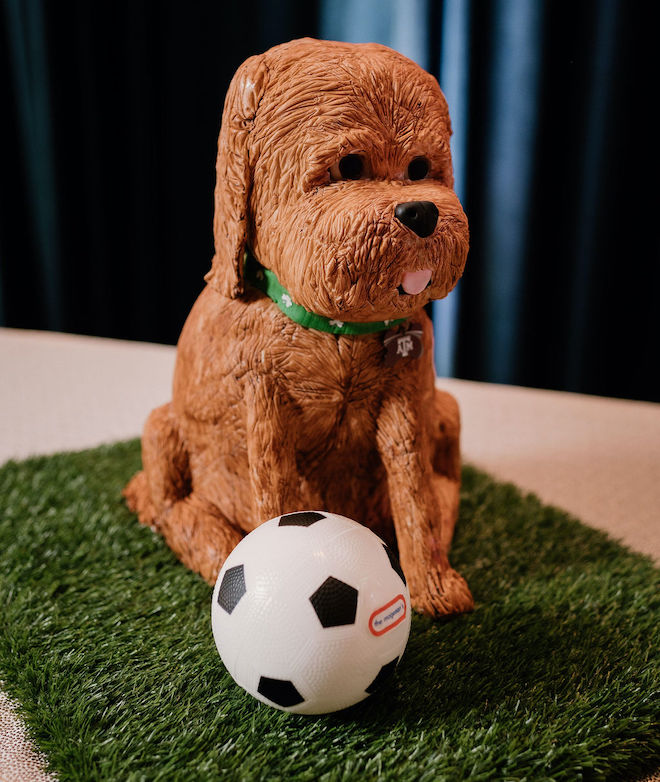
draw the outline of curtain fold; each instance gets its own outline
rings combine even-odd
[[[4,7],[7,33],[5,39],[10,61],[11,73],[16,89],[16,113],[19,144],[16,151],[23,165],[25,190],[27,195],[26,204],[34,230],[36,276],[44,281],[40,290],[44,321],[50,329],[60,329],[63,325],[63,307],[61,285],[62,272],[59,253],[58,219],[53,162],[53,149],[50,118],[51,114],[50,91],[47,70],[47,54],[42,0],[6,0]],[[3,203],[7,210],[15,208],[10,195]],[[4,271],[5,284],[10,283]],[[1,307],[5,311],[4,298]]]
[[[594,50],[589,64],[588,83],[582,159],[578,188],[577,221],[578,228],[573,255],[573,268],[569,309],[571,338],[568,347],[562,382],[569,388],[580,388],[582,356],[588,348],[587,336],[592,308],[590,278],[594,276],[595,248],[595,238],[599,231],[597,209],[599,200],[598,193],[607,186],[607,161],[605,157],[606,130],[612,106],[612,94],[609,88],[612,83],[616,51],[618,0],[601,0],[599,12],[595,20]]]
[[[481,271],[483,275],[485,320],[489,327],[485,330],[482,359],[484,372],[490,381],[506,383],[516,376],[519,357],[518,336],[521,331],[521,308],[536,134],[538,119],[538,93],[541,57],[542,4],[525,0],[500,0],[493,7],[489,34],[491,50],[484,141],[483,209],[480,227],[482,242]]]
[[[451,149],[454,174],[454,188],[462,204],[467,204],[467,187],[466,182],[469,135],[470,53],[470,34],[472,7],[472,0],[444,0],[438,26],[439,30],[430,31],[440,37],[441,43],[439,55],[439,82],[449,105],[452,125]],[[447,298],[433,303],[433,316],[435,336],[434,355],[436,371],[439,376],[453,377],[456,371],[456,352],[461,290],[461,281]]]

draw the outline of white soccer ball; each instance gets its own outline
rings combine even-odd
[[[410,629],[410,598],[404,575],[394,554],[376,534],[349,518],[325,512],[308,511],[283,515],[263,523],[247,535],[230,554],[219,573],[213,595],[211,617],[215,642],[225,667],[240,686],[264,703],[290,712],[318,714],[339,710],[361,701],[386,682],[404,652]]]

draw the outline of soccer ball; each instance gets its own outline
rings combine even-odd
[[[211,617],[215,642],[225,667],[237,683],[261,702],[292,713],[319,714],[340,710],[362,700],[386,683],[402,656],[410,631],[410,599],[405,577],[393,552],[368,528],[348,518],[326,512],[308,511],[287,514],[267,521],[248,534],[229,555],[218,576],[213,595]]]

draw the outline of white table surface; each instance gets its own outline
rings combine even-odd
[[[457,397],[462,413],[462,450],[464,460],[536,494],[543,500],[572,512],[584,522],[601,529],[628,546],[660,561],[660,405],[656,404],[441,378],[437,384]],[[41,332],[0,329],[0,464],[8,459],[90,447],[106,442],[138,436],[150,410],[169,399],[175,352],[174,347]],[[6,698],[0,692],[0,780],[11,782],[44,778],[23,737],[22,728]]]

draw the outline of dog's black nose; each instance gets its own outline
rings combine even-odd
[[[437,207],[434,203],[427,201],[414,201],[400,204],[395,207],[395,217],[402,223],[413,231],[420,237],[424,238],[430,236],[433,232],[436,226],[439,214]]]

